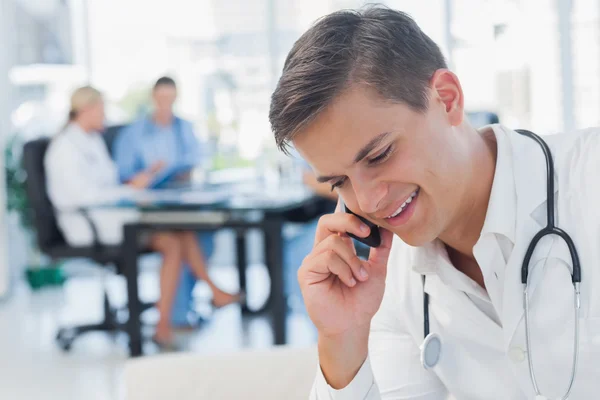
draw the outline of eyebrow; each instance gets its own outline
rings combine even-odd
[[[383,132],[374,138],[368,143],[358,152],[353,161],[353,165],[361,161],[375,148],[381,144],[390,134],[390,132]]]
[[[390,132],[383,132],[375,137],[359,150],[354,159],[352,164],[355,164],[361,161],[375,148],[381,144],[390,134]],[[340,176],[333,175],[331,176],[318,176],[316,180],[320,183],[323,183],[334,180],[336,178],[340,178]]]
[[[341,176],[337,176],[333,175],[331,176],[319,176],[316,178],[319,183],[325,183],[329,181],[331,181],[337,178],[341,178]]]

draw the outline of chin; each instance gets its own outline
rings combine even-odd
[[[435,228],[434,224],[430,221],[423,220],[425,221],[415,221],[416,223],[403,227],[400,229],[392,230],[402,241],[411,246],[415,247],[419,247],[436,240],[439,235],[439,231],[431,227]]]
[[[413,247],[420,247],[435,240],[435,236],[433,237],[425,232],[417,232],[413,231],[411,232],[395,233],[403,242]]]

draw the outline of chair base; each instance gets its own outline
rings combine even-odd
[[[127,314],[125,309],[119,309],[111,307],[107,293],[104,293],[103,310],[104,308],[104,319],[99,323],[60,328],[55,339],[58,345],[62,350],[67,352],[70,351],[73,343],[79,336],[89,332],[105,332],[115,334],[125,331],[126,318],[122,318],[123,314]],[[152,304],[144,304],[142,308],[145,310],[152,307]]]

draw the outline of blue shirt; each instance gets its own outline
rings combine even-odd
[[[119,170],[120,179],[124,182],[129,180],[136,174],[149,168],[158,161],[164,161],[167,167],[175,167],[183,165],[196,165],[200,163],[202,155],[199,140],[195,135],[191,123],[175,116],[170,126],[159,126],[149,117],[145,117],[136,121],[121,131],[115,141],[114,148],[114,158]]]

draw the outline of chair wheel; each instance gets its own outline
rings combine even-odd
[[[71,350],[72,345],[72,341],[59,341],[59,346],[63,351],[68,352]]]
[[[56,339],[57,343],[62,350],[68,352],[71,348],[76,336],[76,332],[72,329],[64,329],[64,328],[59,330]]]

